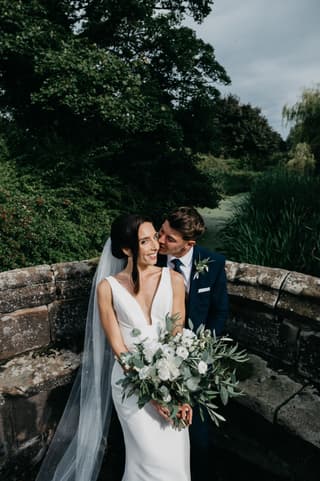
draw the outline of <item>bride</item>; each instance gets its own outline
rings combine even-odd
[[[116,218],[111,227],[111,238],[107,241],[94,278],[89,303],[83,359],[63,415],[38,475],[35,481],[95,481],[98,476],[106,444],[111,412],[112,399],[117,412],[124,435],[126,455],[125,469],[122,481],[190,481],[189,452],[189,434],[187,428],[179,431],[172,428],[165,408],[155,403],[149,403],[139,410],[135,396],[123,399],[122,390],[117,382],[124,374],[118,359],[121,353],[130,350],[137,338],[131,336],[132,328],[139,328],[141,338],[156,338],[159,326],[164,324],[166,314],[178,314],[183,321],[185,314],[185,291],[182,276],[168,268],[160,268],[155,265],[159,248],[158,236],[153,225],[148,219],[133,214]],[[192,409],[187,405],[183,405],[179,414],[189,425],[192,420]],[[183,329],[180,324],[175,330]]]

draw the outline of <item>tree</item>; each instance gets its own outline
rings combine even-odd
[[[316,162],[313,154],[312,153],[309,145],[305,143],[298,143],[293,149],[290,153],[291,155],[289,160],[286,164],[287,168],[301,174],[308,175],[312,175],[314,171]]]
[[[217,93],[216,82],[228,83],[229,79],[224,69],[216,60],[213,48],[196,37],[192,30],[181,25],[186,14],[191,15],[200,23],[211,10],[212,1],[190,0],[157,1],[153,0],[39,0],[21,1],[0,0],[1,17],[0,22],[0,110],[11,123],[11,146],[15,146],[20,159],[47,168],[49,161],[54,166],[68,168],[73,175],[81,172],[81,165],[103,168],[107,174],[126,177],[129,187],[133,189],[138,177],[140,184],[152,183],[150,191],[154,193],[159,158],[164,171],[171,171],[173,167],[183,169],[186,162],[186,144],[178,114],[179,110],[200,95],[213,100]],[[196,193],[197,186],[207,182],[195,169],[192,156],[188,157],[188,169],[190,176],[189,202],[215,202],[204,188],[206,198]],[[147,172],[145,168],[146,151],[151,154]],[[178,200],[181,187],[175,184]]]
[[[300,98],[292,107],[285,105],[283,109],[283,117],[288,124],[292,124],[288,138],[288,143],[293,147],[300,143],[308,143],[315,158],[317,163],[317,171],[320,172],[320,83],[316,87],[304,89]]]
[[[280,150],[284,149],[284,142],[279,134],[270,127],[266,118],[261,114],[261,110],[248,104],[241,104],[239,98],[233,95],[222,97],[218,95],[213,99],[200,97],[191,100],[187,108],[181,111],[181,119],[188,145],[196,151],[211,153],[216,156],[246,159],[251,168],[258,170],[262,169],[272,162],[273,155]]]

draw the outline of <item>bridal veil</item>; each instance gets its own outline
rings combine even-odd
[[[111,239],[109,238],[103,250],[92,284],[88,308],[82,362],[77,374],[68,400],[64,411],[46,455],[41,465],[36,481],[96,481],[99,473],[106,446],[112,408],[111,399],[111,373],[114,361],[114,357],[100,322],[96,292],[97,284],[104,278],[110,275],[114,275],[123,269],[125,260],[115,258],[111,252]]]

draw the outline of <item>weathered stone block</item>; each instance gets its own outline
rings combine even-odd
[[[260,288],[256,286],[252,286],[247,284],[234,284],[228,283],[228,292],[230,299],[231,304],[234,302],[250,303],[254,304],[256,308],[261,309],[265,308],[273,310],[277,302],[278,296],[278,291],[274,291]]]
[[[56,264],[52,266],[54,271],[57,293],[57,297],[60,299],[75,298],[84,297],[89,299],[91,285],[93,277],[97,267],[98,259],[87,260],[89,261],[76,262],[72,262]]]
[[[10,423],[10,431],[14,440],[10,447],[10,458],[3,458],[2,467],[0,464],[0,473],[6,472],[6,464],[9,464],[14,459],[28,459],[29,465],[39,462],[44,453],[46,446],[46,439],[52,437],[54,430],[63,410],[69,391],[69,387],[64,387],[51,391],[44,391],[28,398],[11,398],[6,401],[10,415],[8,419]],[[23,472],[21,466],[20,471]]]
[[[73,378],[76,371],[80,363],[80,355],[68,350],[63,350],[51,349],[47,352],[43,353],[35,352],[31,352],[12,359],[1,366],[0,379],[0,395],[4,401],[7,397],[20,396],[27,397],[44,390],[47,391],[62,385],[68,384]]]
[[[293,366],[296,366],[298,355],[298,338],[300,330],[298,326],[292,323],[287,320],[282,320],[279,331],[279,349],[277,353],[277,357],[282,363]]]
[[[282,269],[266,267],[264,266],[226,261],[226,272],[228,281],[237,284],[246,284],[254,286],[263,286],[272,290],[279,290],[289,271]]]
[[[299,353],[298,370],[300,374],[317,383],[320,384],[320,332],[306,331],[302,331],[300,335],[299,342],[300,350],[299,348]]]
[[[253,352],[260,353],[265,356],[268,355],[273,357],[277,357],[281,353],[280,332],[281,325],[278,319],[270,312],[262,310],[258,311],[246,303],[237,303],[233,302],[231,306],[231,314],[226,326],[227,332],[234,338]]]
[[[268,309],[273,310],[277,303],[279,294],[279,290],[284,280],[288,274],[288,270],[276,269],[261,266],[246,264],[242,264],[226,262],[226,270],[228,282],[228,291],[231,302],[254,303],[258,309]]]
[[[62,300],[56,301],[49,306],[49,316],[51,328],[52,341],[61,343],[67,346],[74,346],[77,344],[81,344],[83,340],[86,320],[88,304],[88,299],[76,298],[77,299]]]
[[[281,290],[289,293],[295,296],[299,296],[308,298],[312,298],[320,302],[320,278],[296,272],[290,272],[286,278]]]
[[[46,306],[41,306],[27,309],[23,309],[1,316],[0,321],[0,360],[7,359],[15,355],[37,348],[47,346],[50,342],[50,333],[48,315],[48,310]]]
[[[295,272],[291,272],[287,277],[281,289],[277,306],[278,310],[286,313],[285,315],[289,318],[297,320],[304,326],[311,326],[317,329],[320,329],[320,279],[315,277],[310,276]]]
[[[319,394],[313,387],[306,387],[300,391],[291,399],[285,404],[281,406],[277,414],[277,423],[283,426],[294,435],[297,435],[301,438],[320,448],[320,399]]]
[[[238,397],[236,401],[243,405],[261,415],[270,422],[273,423],[278,408],[301,389],[302,385],[294,381],[287,376],[272,370],[267,366],[267,362],[257,356],[250,355],[252,370],[250,376],[246,379],[240,382],[240,387],[246,395]]]
[[[25,307],[30,307],[42,305],[52,302],[55,297],[55,288],[52,269],[46,265],[22,269],[18,269],[6,272],[0,273],[0,313],[5,313],[12,312]]]

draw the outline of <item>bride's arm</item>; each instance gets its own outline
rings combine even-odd
[[[172,334],[174,335],[178,332],[181,332],[184,326],[185,322],[185,288],[183,279],[182,275],[174,271],[171,271],[171,276],[173,292],[173,298],[172,315],[179,315],[179,316]]]
[[[106,335],[110,345],[113,351],[117,358],[119,358],[121,353],[129,351],[124,343],[118,322],[113,308],[112,299],[112,293],[111,288],[109,283],[105,278],[97,285],[97,297],[100,316],[101,322]]]

